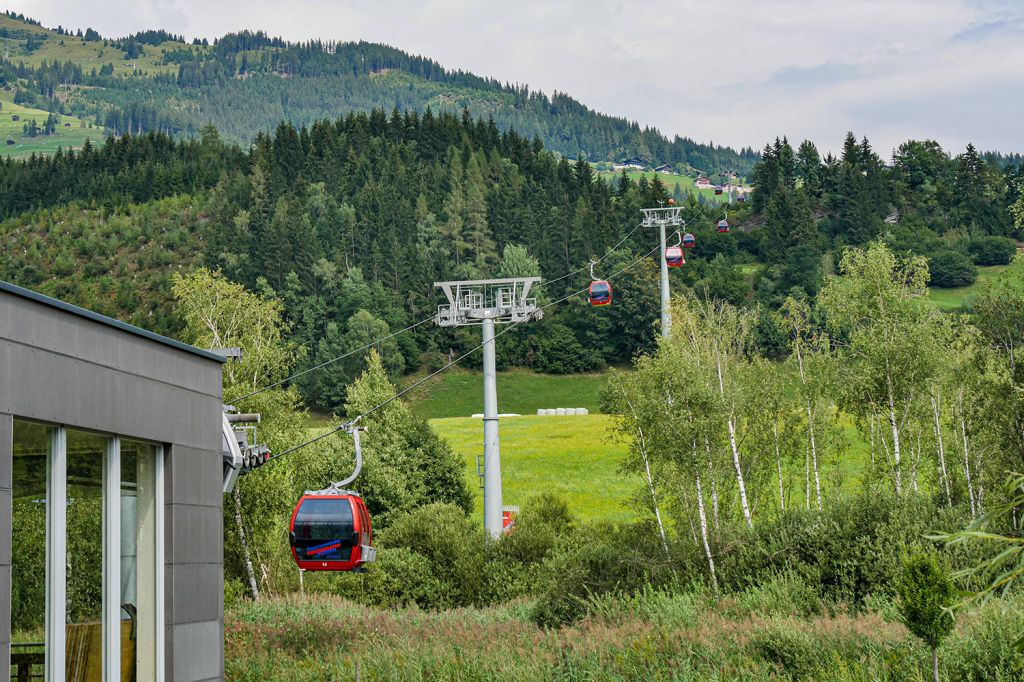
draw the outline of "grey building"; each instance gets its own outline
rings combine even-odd
[[[210,680],[223,678],[222,413],[221,377],[222,357],[0,281],[0,681],[26,674],[51,680]]]

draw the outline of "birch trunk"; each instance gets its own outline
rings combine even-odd
[[[810,458],[809,449],[805,446],[805,509],[810,510]]]
[[[647,483],[652,500],[653,507],[659,531],[661,542],[667,557],[670,556],[665,530],[661,516],[655,488],[649,462],[646,446],[646,439],[642,428],[639,424],[635,410],[631,402],[627,399],[630,408],[634,418],[639,438],[639,448],[643,461]]]
[[[777,422],[773,422],[773,431],[777,468],[779,490],[780,502],[780,509],[785,512],[785,499],[780,449],[779,440],[778,426]]]
[[[731,403],[729,416],[727,420],[730,444],[737,481],[741,505],[747,525],[752,528],[752,517],[748,501],[738,448],[734,416],[735,405]],[[716,366],[721,396],[725,397],[721,359],[716,348]]]
[[[963,453],[963,461],[964,471],[971,513],[973,518],[977,516],[977,508],[971,475],[969,448],[966,426],[963,410],[963,391],[961,390],[958,395],[959,418],[961,429]]]
[[[805,395],[806,409],[808,420],[808,431],[810,447],[811,459],[813,470],[817,505],[819,512],[823,509],[822,501],[819,470],[816,449],[814,414],[811,398]],[[806,382],[800,344],[798,341],[796,347],[799,371],[802,385],[806,393]]]
[[[714,561],[709,542],[707,521],[700,475],[696,472],[695,477],[698,507],[698,512],[702,538],[705,553],[708,563],[713,589],[716,596],[718,595],[718,584]]]
[[[889,419],[892,432],[895,480],[895,491],[898,496],[902,495],[901,454],[899,425],[897,419],[893,392],[891,375],[887,368],[887,392],[889,412]]]
[[[952,506],[951,493],[947,467],[946,464],[941,424],[941,404],[938,396],[932,394],[931,401],[933,409],[934,427],[937,443],[938,457],[941,479],[941,483],[946,497],[948,506]]]
[[[246,571],[254,601],[259,601],[260,594],[247,540],[244,528],[242,513],[242,506],[240,494],[237,484],[233,492],[233,496],[235,507],[235,518],[243,554]]]

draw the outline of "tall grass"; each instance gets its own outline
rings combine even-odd
[[[720,680],[732,679],[925,680],[930,672],[928,651],[899,626],[876,611],[855,614],[801,602],[811,591],[794,576],[781,575],[759,587],[718,602],[701,589],[676,592],[648,590],[627,598],[603,596],[593,602],[589,616],[577,625],[558,630],[538,628],[529,621],[530,603],[519,601],[495,607],[428,612],[415,608],[378,610],[324,595],[296,596],[236,606],[226,613],[226,678],[239,681],[312,680]],[[959,617],[957,629],[940,651],[944,677],[949,679],[1016,680],[1024,673],[1024,655],[1009,646],[1013,633],[1024,629],[1023,600],[995,601]]]

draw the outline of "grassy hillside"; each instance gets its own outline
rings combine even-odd
[[[670,139],[635,122],[600,114],[562,93],[549,96],[465,72],[450,71],[435,62],[384,45],[367,43],[288,43],[250,32],[220,37],[215,46],[196,46],[170,41],[157,45],[141,44],[141,54],[129,59],[124,44],[65,35],[4,16],[0,28],[0,54],[6,55],[6,79],[47,98],[54,110],[70,111],[117,130],[157,129],[192,136],[208,124],[216,125],[228,139],[245,144],[285,119],[300,125],[354,111],[381,109],[469,111],[475,118],[492,116],[500,129],[512,128],[527,138],[539,137],[549,149],[573,157],[585,150],[591,159],[610,161],[641,154],[651,162],[685,163],[707,169],[739,168],[748,171],[757,157],[751,148],[741,151],[709,146],[687,139]],[[25,73],[18,65],[34,69],[57,62],[75,64],[82,72],[74,77]],[[307,38],[317,39],[315,26]]]
[[[0,90],[0,156],[19,158],[34,154],[47,154],[56,152],[58,148],[67,149],[79,148],[90,138],[95,144],[104,138],[103,128],[96,128],[73,116],[63,115],[59,116],[60,122],[54,134],[31,137],[24,135],[23,125],[33,118],[39,127],[42,127],[50,112],[13,103],[13,92],[6,90]],[[15,115],[20,120],[13,120]]]
[[[540,374],[524,369],[512,369],[498,373],[497,384],[499,409],[502,413],[535,414],[539,408],[580,407],[596,412],[600,410],[600,394],[606,382],[605,374],[551,375]],[[482,376],[480,372],[454,368],[421,385],[406,396],[414,413],[425,419],[455,417],[465,417],[482,412]],[[403,378],[403,384],[408,385],[423,377],[421,373]]]
[[[640,483],[638,476],[619,474],[619,467],[626,454],[627,445],[610,434],[611,418],[605,414],[567,417],[543,417],[531,416],[503,418],[500,425],[503,500],[506,505],[520,505],[531,496],[543,492],[553,492],[565,498],[572,512],[584,520],[628,521],[637,517],[629,505],[630,497]],[[482,493],[476,471],[476,456],[482,453],[482,423],[480,419],[449,418],[432,420],[431,425],[465,460],[469,483],[476,496],[476,515],[482,519]]]
[[[170,295],[170,273],[176,269],[193,267],[201,262],[200,226],[205,220],[202,201],[186,195],[132,206],[126,210],[113,213],[76,206],[35,212],[0,222],[0,252],[20,256],[0,259],[0,278],[151,330],[172,333],[180,326],[173,313]]]

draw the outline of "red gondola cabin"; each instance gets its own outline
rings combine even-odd
[[[685,264],[685,261],[683,249],[679,246],[666,246],[665,257],[666,263],[668,267],[680,267]]]
[[[589,289],[589,301],[591,305],[598,306],[610,305],[612,301],[612,291],[610,283],[604,280],[596,280],[591,283]]]
[[[690,233],[686,233],[682,239],[682,244],[683,248],[692,248],[696,246],[696,241],[694,235]]]
[[[729,225],[727,220],[723,219],[718,222],[718,233],[729,233]]]
[[[352,571],[375,559],[376,551],[372,544],[372,530],[370,518],[365,503],[358,494],[347,491],[343,493],[308,493],[301,498],[296,506],[291,519],[289,538],[294,560],[301,570],[314,571]]]
[[[722,195],[724,191],[723,187],[719,185],[715,185],[714,191],[715,195]]]

